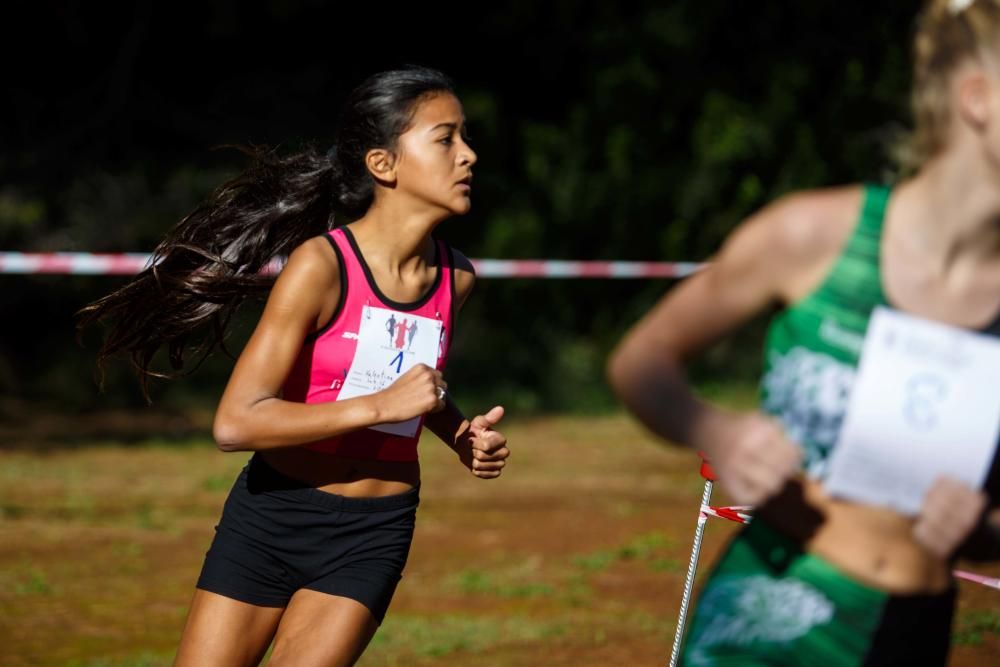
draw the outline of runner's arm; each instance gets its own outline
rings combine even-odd
[[[766,208],[745,222],[728,237],[721,250],[704,268],[672,289],[636,324],[630,329],[610,356],[607,368],[610,384],[623,403],[654,433],[676,443],[701,447],[701,443],[720,440],[715,431],[726,421],[721,411],[698,400],[688,386],[683,370],[684,363],[757,315],[779,304],[782,299],[782,285],[802,264],[793,254],[796,244],[792,218],[801,214],[802,202],[778,202]]]
[[[455,402],[452,396],[449,392],[445,398],[445,405],[442,410],[428,415],[425,421],[425,426],[441,440],[454,450],[460,435],[468,430],[469,422]],[[453,307],[455,314],[454,320],[471,293],[474,286],[476,277],[473,265],[460,251],[452,248],[455,264],[454,278],[455,282],[455,300]],[[455,331],[451,331],[448,336],[453,336]]]
[[[463,464],[475,475],[482,478],[499,477],[509,455],[506,438],[493,428],[504,414],[502,406],[495,407],[485,414],[468,419],[457,405],[450,393],[445,396],[445,407],[441,410],[428,415],[424,425],[458,455]],[[461,309],[473,289],[475,281],[474,265],[461,253],[453,248],[455,263],[455,275],[456,289],[454,309],[456,313]]]
[[[235,366],[216,412],[212,434],[223,451],[260,450],[298,445],[331,437],[379,423],[405,420],[437,407],[436,385],[440,382],[440,372],[421,365],[410,370],[386,390],[366,396],[339,401],[311,404],[283,400],[280,396],[282,387],[300,353],[306,336],[322,327],[335,308],[341,289],[337,260],[323,239],[317,238],[306,242],[293,252],[273,287],[260,320]]]

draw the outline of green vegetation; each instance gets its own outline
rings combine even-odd
[[[991,635],[1000,639],[1000,612],[993,610],[976,610],[963,612],[958,615],[956,626],[953,632],[953,641],[956,646],[978,646],[982,644],[984,635]]]
[[[443,68],[458,81],[477,152],[475,206],[468,218],[447,222],[439,233],[471,257],[707,261],[738,222],[766,203],[793,190],[892,176],[886,141],[907,119],[908,63],[914,3],[887,3],[873,13],[866,3],[768,5],[646,0],[625,5],[579,3],[486,5],[476,10],[476,54],[504,54],[501,71],[465,52],[436,50],[436,40],[385,39],[384,62],[419,60]],[[292,150],[308,140],[323,143],[331,137],[331,112],[372,66],[349,29],[333,40],[298,38],[312,26],[345,24],[337,5],[298,2],[240,6],[206,4],[206,20],[184,23],[185,47],[174,70],[185,73],[183,91],[212,90],[212,103],[195,94],[160,95],[162,73],[143,49],[129,65],[139,89],[130,89],[111,60],[96,62],[81,80],[48,85],[54,107],[65,107],[76,86],[94,80],[111,87],[72,105],[88,132],[72,133],[30,113],[42,99],[11,105],[22,117],[0,164],[0,250],[149,251],[168,227],[243,165],[235,151],[210,151],[214,145],[262,140]],[[463,406],[502,403],[513,412],[602,412],[615,405],[604,381],[604,359],[624,331],[676,280],[481,280],[459,319],[449,380]],[[105,395],[93,383],[93,360],[100,332],[88,332],[83,351],[73,341],[72,312],[123,282],[123,278],[0,276],[0,312],[18,313],[17,326],[0,332],[0,398],[9,395],[56,403],[63,409],[117,406],[141,409],[142,401],[124,363],[110,367]],[[744,334],[715,346],[692,370],[696,380],[751,380],[759,368],[760,321]],[[154,399],[161,408],[214,405],[233,362],[221,352],[187,381],[155,384]],[[234,62],[214,66],[211,54],[259,52],[242,40],[268,42],[268,65],[220,77]],[[101,22],[74,21],[73,42],[88,38],[113,48],[129,30]],[[173,39],[169,22],[125,16],[148,39]],[[129,106],[88,113],[94,95],[146,104],[138,114]],[[251,305],[238,322],[229,346],[238,352],[257,316]],[[276,40],[292,36],[295,48],[282,49]],[[379,17],[380,30],[394,30]]]

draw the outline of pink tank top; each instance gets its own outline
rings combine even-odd
[[[325,235],[337,255],[340,268],[341,298],[331,320],[324,328],[308,336],[283,388],[283,399],[306,403],[319,403],[337,400],[355,357],[362,315],[365,306],[393,311],[385,333],[387,344],[403,350],[420,331],[411,324],[413,315],[438,320],[442,323],[436,369],[444,370],[453,330],[453,309],[455,290],[453,260],[450,248],[443,241],[435,241],[436,276],[431,287],[423,297],[409,304],[392,301],[381,292],[349,228],[340,227]],[[417,444],[423,425],[423,416],[413,437],[396,435],[368,428],[304,445],[308,448],[340,457],[392,461],[413,461],[417,459]]]

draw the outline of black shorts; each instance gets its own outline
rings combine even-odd
[[[947,664],[951,640],[952,623],[957,597],[957,586],[952,585],[948,590],[937,594],[890,596],[886,602],[881,619],[862,667],[927,666],[943,666]]]
[[[255,455],[241,472],[228,497],[196,587],[253,605],[284,607],[295,592],[303,588],[353,599],[366,606],[381,624],[406,563],[412,539],[419,496],[419,488],[398,495],[370,498],[351,498],[324,492],[282,475]]]

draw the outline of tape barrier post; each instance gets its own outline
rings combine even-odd
[[[680,611],[677,622],[671,656],[669,663],[670,667],[676,667],[679,658],[694,581],[696,573],[705,526],[709,515],[700,509],[697,523],[694,540],[685,579]],[[713,487],[713,480],[706,477],[701,503],[701,508],[707,507],[710,501]]]
[[[715,475],[707,458],[699,452],[701,459],[700,475],[705,479],[705,483],[693,545],[685,581],[680,610],[676,627],[669,667],[676,667],[682,645],[698,562],[706,523],[709,517],[717,517],[744,524],[751,521],[750,506],[715,507],[710,505],[712,491],[714,486]]]

